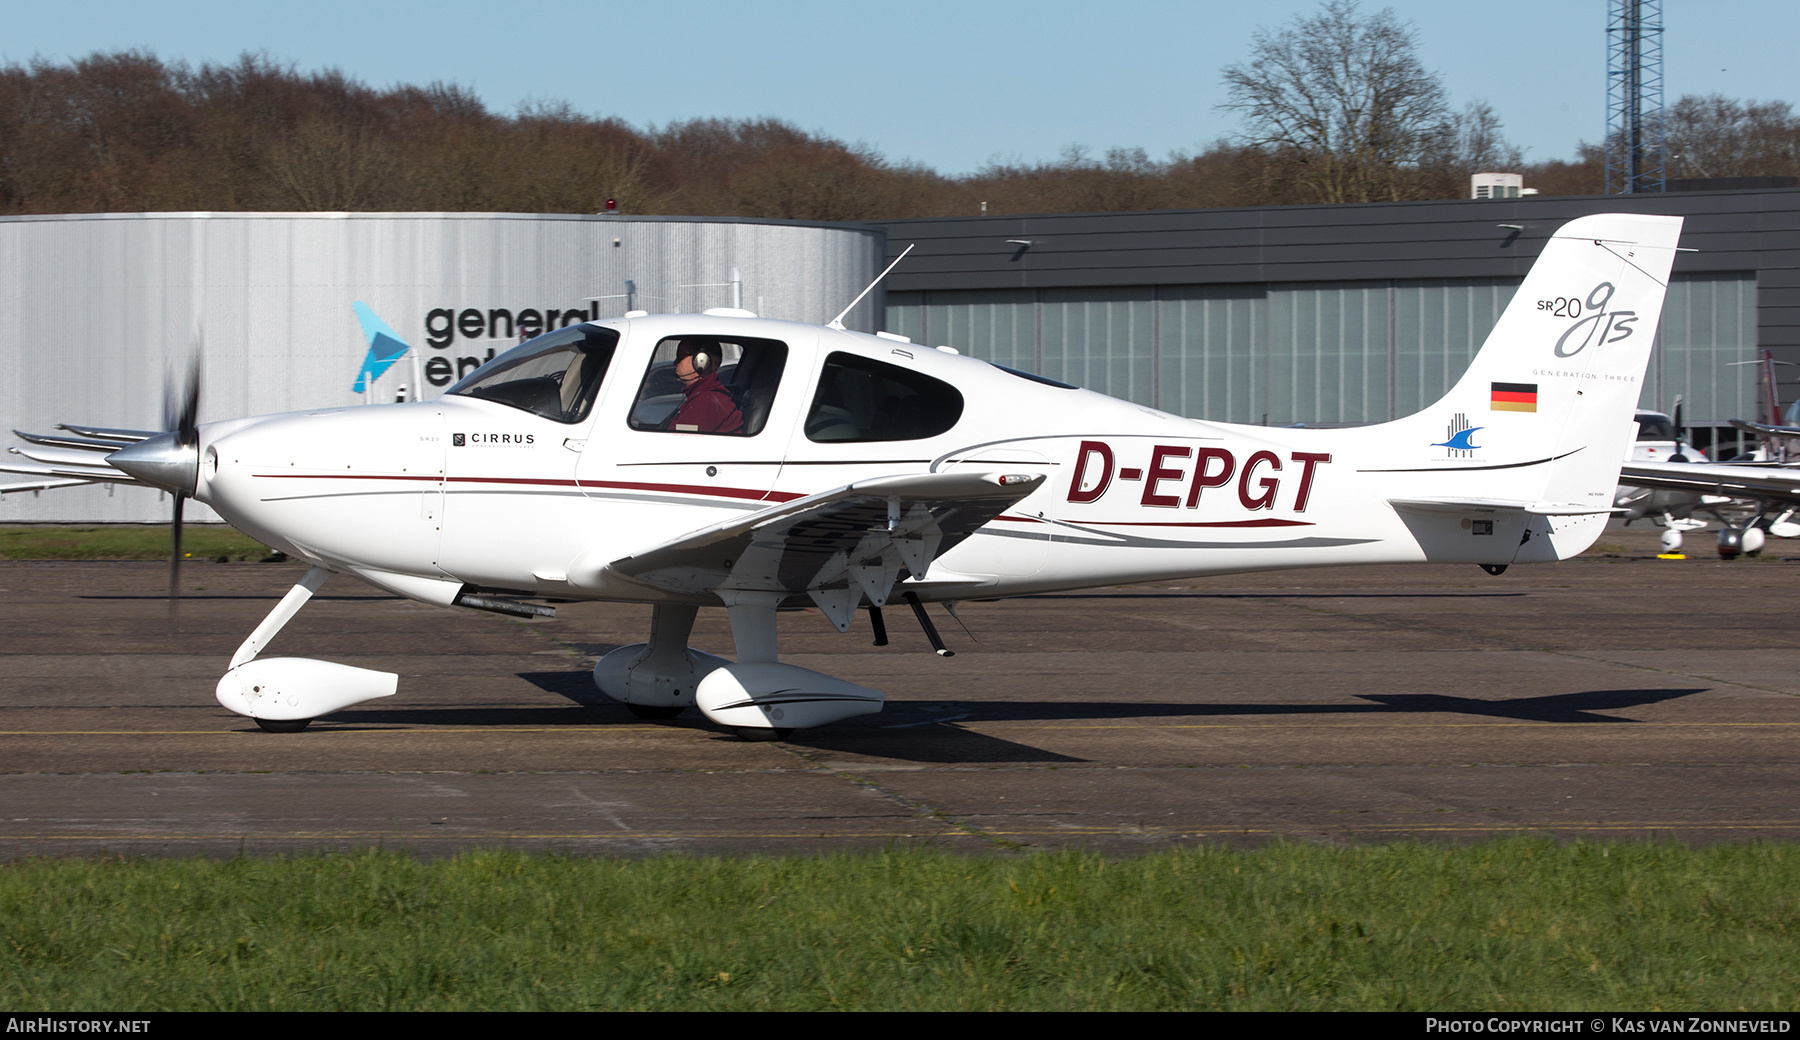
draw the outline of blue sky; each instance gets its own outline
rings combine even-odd
[[[1219,112],[1221,67],[1245,58],[1254,31],[1318,9],[1317,2],[1216,3],[917,0],[904,4],[808,0],[607,2],[552,0],[402,2],[318,0],[302,4],[64,0],[57,4],[0,0],[0,60],[65,59],[99,50],[145,48],[167,59],[226,61],[249,49],[307,70],[334,66],[369,83],[453,81],[472,88],[494,108],[506,112],[526,100],[565,100],[582,112],[620,118],[640,127],[700,116],[774,116],[955,175],[989,162],[1053,159],[1067,147],[1144,147],[1154,157],[1198,149],[1236,128],[1232,114]],[[1365,12],[1389,7],[1415,27],[1424,64],[1440,73],[1455,104],[1486,98],[1531,160],[1573,157],[1578,141],[1600,139],[1604,120],[1606,0],[1511,0],[1507,3],[1399,0],[1364,4]],[[1736,98],[1800,100],[1792,69],[1800,6],[1771,0],[1665,0],[1666,96],[1717,92]]]

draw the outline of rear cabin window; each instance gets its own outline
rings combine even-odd
[[[787,346],[780,341],[739,337],[692,336],[665,338],[658,343],[627,421],[631,429],[749,437],[763,430],[786,362]]]
[[[914,440],[933,437],[950,430],[960,418],[965,403],[959,390],[942,381],[902,367],[848,353],[834,352],[828,357],[804,427],[808,439],[815,442],[868,442]]]

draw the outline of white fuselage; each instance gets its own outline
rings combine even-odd
[[[868,477],[969,468],[1043,473],[1048,478],[1037,492],[940,557],[930,576],[956,575],[962,596],[974,580],[985,596],[1248,570],[1427,559],[1419,538],[1385,500],[1410,490],[1479,496],[1495,458],[1397,438],[1390,426],[1320,431],[1240,426],[1188,420],[1084,390],[1047,385],[973,359],[915,345],[802,324],[704,316],[663,316],[605,323],[623,334],[592,410],[581,423],[562,423],[497,401],[451,395],[427,402],[294,413],[204,426],[199,497],[240,529],[305,560],[440,603],[463,583],[548,596],[660,601],[669,595],[607,576],[606,564],[716,522]],[[634,429],[627,420],[657,341],[684,334],[757,336],[786,343],[789,358],[762,431],[749,437]],[[812,439],[804,428],[823,360],[831,352],[851,353],[942,380],[960,390],[966,407],[948,431],[924,439],[844,442]],[[1510,547],[1477,540],[1468,561],[1511,560]]]

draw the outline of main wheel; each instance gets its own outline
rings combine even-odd
[[[747,742],[771,742],[785,740],[795,731],[791,728],[733,727],[738,738]]]
[[[277,720],[257,718],[256,723],[262,730],[272,733],[294,733],[302,731],[308,727],[312,719],[286,720]]]
[[[639,719],[650,720],[667,720],[675,718],[682,714],[684,708],[680,706],[656,706],[633,704],[625,704],[629,712]]]

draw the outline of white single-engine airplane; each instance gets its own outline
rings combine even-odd
[[[396,690],[397,675],[314,660],[257,656],[333,572],[421,601],[530,615],[553,610],[525,599],[633,601],[653,605],[648,642],[613,650],[593,670],[597,687],[644,718],[669,718],[692,706],[747,739],[768,739],[881,709],[883,693],[777,660],[776,611],[812,604],[842,632],[866,603],[880,639],[882,606],[901,598],[924,620],[923,603],[1282,568],[1390,562],[1471,562],[1497,575],[1510,564],[1565,559],[1588,548],[1607,522],[1680,230],[1680,218],[1597,214],[1558,229],[1464,376],[1441,401],[1406,419],[1358,428],[1319,430],[1230,425],[1186,419],[894,337],[757,318],[743,311],[631,317],[560,328],[501,355],[432,401],[314,411],[196,424],[191,392],[161,435],[65,426],[75,436],[27,436],[36,484],[134,482],[197,498],[245,533],[312,566],[237,652],[216,689],[220,703],[277,732]],[[736,661],[690,649],[686,643],[699,607],[728,610]]]

